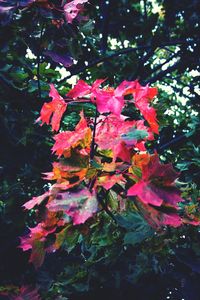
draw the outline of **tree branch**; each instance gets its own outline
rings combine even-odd
[[[90,68],[95,66],[102,62],[106,61],[119,56],[122,55],[124,55],[141,50],[147,50],[152,48],[152,45],[142,45],[135,47],[125,48],[121,50],[115,52],[109,55],[106,55],[98,58],[90,62],[89,61],[87,66],[84,65],[76,69],[70,68],[66,69],[72,73],[58,82],[61,83],[61,84],[65,82],[65,81],[73,76],[85,71]],[[167,46],[171,46],[187,44],[188,45],[195,43],[198,40],[188,41],[179,40],[175,40],[173,41],[162,43],[159,45],[157,45],[157,48],[163,48]]]
[[[167,74],[176,70],[180,63],[180,61],[179,59],[176,63],[165,70],[162,71],[156,74],[155,76],[151,77],[145,81],[145,83],[149,83],[150,84],[155,82],[161,79]]]
[[[157,150],[159,153],[164,151],[164,150],[168,148],[172,145],[173,145],[182,140],[186,138],[187,138],[186,134],[184,134],[179,136],[178,136],[175,138],[171,140],[163,145],[158,147]]]
[[[152,70],[152,74],[156,72],[161,69],[164,65],[168,63],[174,58],[178,56],[179,52],[175,53],[173,54],[175,55],[173,55],[166,60],[166,61],[161,64],[157,66]]]

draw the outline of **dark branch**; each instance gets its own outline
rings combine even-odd
[[[149,84],[154,83],[159,80],[160,80],[166,75],[171,72],[175,71],[178,67],[180,65],[180,61],[179,59],[176,63],[165,70],[162,71],[158,73],[154,76],[146,80],[146,84],[148,82]]]
[[[134,52],[142,50],[147,50],[152,48],[152,45],[142,45],[135,47],[127,48],[117,51],[112,54],[98,58],[90,62],[89,62],[87,66],[84,65],[76,69],[70,69],[69,67],[68,72],[69,70],[71,74],[68,76],[67,76],[58,82],[60,83],[64,83],[65,81],[73,76],[85,71],[90,68],[95,66],[102,62],[104,62],[111,59],[119,56],[128,54]],[[163,48],[167,46],[171,46],[187,44],[188,45],[192,44],[196,42],[196,40],[190,41],[176,40],[164,43],[162,43],[156,47],[159,48]]]
[[[158,71],[158,70],[162,69],[163,66],[169,62],[174,58],[178,56],[179,54],[179,52],[176,53],[170,57],[164,62],[161,64],[157,66],[152,70],[152,74]]]
[[[171,140],[163,145],[158,147],[157,149],[158,153],[160,153],[164,151],[164,150],[169,148],[171,146],[182,140],[186,139],[187,138],[186,134],[182,134],[184,135],[181,135]]]

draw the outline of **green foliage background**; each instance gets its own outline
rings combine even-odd
[[[166,228],[155,235],[148,226],[139,216],[135,219],[133,229],[128,221],[134,219],[131,214],[119,220],[117,225],[106,213],[94,224],[83,226],[81,234],[73,228],[71,236],[66,236],[63,232],[64,246],[62,250],[46,259],[43,267],[37,272],[27,263],[28,255],[17,248],[19,235],[27,232],[27,226],[34,226],[34,217],[38,212],[24,213],[21,205],[31,197],[43,192],[46,183],[41,178],[41,173],[51,169],[51,156],[50,147],[52,143],[51,135],[48,129],[34,124],[43,102],[48,100],[49,83],[54,83],[63,96],[78,78],[91,82],[98,78],[107,78],[108,82],[115,86],[125,79],[130,80],[139,79],[142,84],[148,83],[159,88],[159,96],[156,105],[160,127],[160,135],[157,141],[149,145],[150,151],[157,150],[163,161],[171,161],[176,169],[182,172],[178,183],[182,189],[186,199],[191,198],[187,209],[199,215],[199,192],[198,183],[200,160],[200,154],[198,146],[199,124],[198,116],[200,91],[199,86],[200,72],[199,68],[200,38],[199,33],[200,19],[198,1],[159,0],[149,1],[126,0],[92,1],[86,7],[86,14],[90,18],[86,22],[66,24],[59,29],[52,25],[52,20],[61,16],[36,5],[26,10],[16,10],[9,22],[5,22],[4,16],[1,17],[0,44],[1,48],[0,61],[0,108],[1,144],[0,173],[1,177],[0,222],[1,226],[0,273],[1,285],[14,284],[18,286],[25,284],[38,285],[43,299],[76,299],[72,297],[88,299],[97,296],[121,299],[129,295],[139,295],[140,299],[163,299],[170,295],[171,299],[199,300],[200,291],[198,282],[200,270],[199,227],[186,226],[179,229]],[[74,58],[75,63],[67,69],[44,53],[48,50]],[[77,106],[71,108],[64,122],[65,129],[72,129],[77,120],[77,114],[83,107]],[[84,106],[86,116],[94,115],[91,107]],[[92,231],[92,240],[88,233]]]

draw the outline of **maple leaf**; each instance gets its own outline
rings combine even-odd
[[[66,96],[70,98],[76,99],[76,98],[85,96],[86,95],[90,94],[91,88],[91,86],[87,84],[84,80],[78,80],[78,81],[74,87],[74,88],[69,91]]]
[[[68,3],[64,5],[64,13],[66,20],[68,23],[72,23],[72,21],[76,18],[79,13],[83,11],[84,4],[88,2],[88,0],[73,0],[75,1],[68,2]]]
[[[132,92],[135,102],[135,106],[139,109],[141,113],[149,124],[153,132],[157,134],[159,133],[158,128],[159,130],[159,126],[157,122],[156,110],[152,107],[150,107],[149,102],[150,101],[157,95],[157,88],[151,88],[147,85],[145,86],[141,86],[138,81],[135,81],[135,86],[136,87],[132,88]]]
[[[105,175],[99,176],[95,185],[96,186],[102,186],[107,190],[111,189],[116,183],[121,184],[125,184],[126,182],[126,181],[122,174],[116,174],[112,175]]]
[[[78,81],[74,87],[74,88],[69,91],[66,96],[70,98],[75,99],[80,98],[87,95],[91,95],[93,99],[93,93],[94,91],[99,88],[99,86],[106,80],[104,79],[99,79],[95,81],[94,82],[92,85],[88,85],[84,80],[78,80]]]
[[[152,134],[148,132],[148,128],[140,121],[126,121],[124,118],[111,114],[103,119],[102,117],[102,122],[97,125],[95,141],[98,145],[100,149],[108,149],[112,150],[113,154],[113,158],[114,162],[117,157],[118,157],[125,161],[130,161],[130,150],[138,145],[138,141],[145,140],[153,138]]]
[[[88,169],[89,168],[82,168],[74,166],[67,165],[61,162],[54,162],[53,165],[53,171],[51,172],[42,173],[47,176],[43,178],[47,180],[55,180],[59,181],[63,179],[70,179],[74,177],[78,177],[82,180],[85,176]]]
[[[49,96],[52,97],[52,101],[48,103],[44,103],[40,113],[40,117],[35,121],[37,122],[41,121],[42,123],[41,125],[45,124],[43,123],[49,124],[51,118],[51,122],[52,130],[54,131],[58,131],[60,127],[60,122],[63,115],[66,110],[67,106],[67,105],[63,99],[55,88],[53,84],[51,84],[50,87],[50,91]]]
[[[88,170],[87,166],[83,168],[67,165],[61,162],[54,162],[53,165],[53,171],[44,173],[42,173],[46,176],[42,178],[48,180],[57,180],[57,183],[52,186],[52,188],[59,188],[63,190],[65,190],[73,187],[81,183],[84,179]]]
[[[97,199],[95,194],[86,189],[83,189],[77,192],[67,192],[58,194],[57,198],[48,203],[47,207],[51,211],[55,212],[62,211],[67,215],[71,217],[73,221],[73,224],[76,225],[84,223],[88,218],[92,217],[95,212],[96,214],[96,212],[98,208],[98,204]]]
[[[24,208],[28,210],[29,210],[36,206],[36,205],[40,205],[49,195],[50,197],[51,192],[49,191],[41,195],[36,197],[34,197],[23,205]]]
[[[159,210],[155,207],[148,205],[149,204],[140,203],[139,207],[142,212],[143,216],[152,227],[157,228],[161,226],[165,226],[166,225],[174,227],[178,227],[182,225],[183,224],[182,220],[176,211],[171,211],[171,212],[164,209],[162,211],[162,206],[160,210]]]
[[[100,90],[99,87],[105,80],[106,79],[97,79],[92,85],[88,85],[85,81],[81,80],[79,80],[72,90],[66,96],[75,99],[90,95],[90,101],[96,105],[98,112],[103,113],[108,113],[110,112],[114,114],[119,116],[124,106],[124,96],[126,89],[127,88],[121,89],[123,88],[119,86],[116,90],[113,88],[108,87]]]
[[[36,268],[40,267],[44,261],[45,253],[44,243],[48,235],[55,231],[55,227],[47,230],[44,223],[38,223],[36,227],[32,228],[29,228],[30,232],[27,236],[20,237],[21,242],[19,248],[22,248],[23,251],[32,250],[29,262],[32,262]]]
[[[106,88],[100,91],[101,90],[94,90],[93,95],[95,95],[97,108],[100,113],[108,113],[110,112],[115,115],[120,116],[121,113],[125,103],[124,96],[132,93],[132,90],[135,84],[135,82],[123,81],[116,89],[112,88]]]
[[[119,96],[115,94],[115,90],[110,88],[107,89],[101,90],[98,89],[93,91],[93,97],[95,97],[96,101],[97,110],[101,113],[108,113],[110,112],[114,114],[119,116],[124,106],[124,98],[123,96]]]
[[[86,154],[89,154],[91,141],[92,137],[91,130],[87,125],[87,122],[84,117],[83,112],[79,114],[81,118],[79,122],[76,126],[74,131],[69,131],[61,132],[58,134],[54,136],[55,142],[54,147],[53,145],[52,151],[56,153],[57,154],[59,158],[62,154],[66,157],[70,157],[71,155],[71,150],[77,147],[79,147],[82,149],[87,149]]]
[[[127,193],[128,196],[137,196],[143,204],[150,204],[155,206],[159,206],[163,205],[175,208],[177,208],[177,203],[182,201],[182,198],[180,196],[180,191],[175,187],[174,180],[178,177],[179,173],[175,172],[171,164],[160,164],[158,155],[157,154],[150,156],[149,161],[147,161],[147,164],[142,164],[142,178],[139,178],[139,181],[130,188]]]

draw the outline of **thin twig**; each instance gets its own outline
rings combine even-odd
[[[182,134],[184,135],[181,135],[173,139],[161,146],[156,149],[158,150],[156,151],[161,152],[166,149],[180,141],[186,138],[187,138],[186,134]]]
[[[37,79],[38,93],[38,98],[41,99],[41,84],[40,79],[41,81],[40,70],[40,54],[38,54],[37,57]]]
[[[97,120],[98,112],[96,107],[94,122],[93,133],[91,147],[90,156],[90,160],[93,160],[95,152],[95,138],[96,132]]]
[[[39,44],[37,58],[37,78],[38,92],[38,96],[40,100],[42,96],[41,87],[41,83],[40,68],[40,58],[42,50],[42,49],[41,45],[44,31],[44,24],[42,24],[40,33]]]

